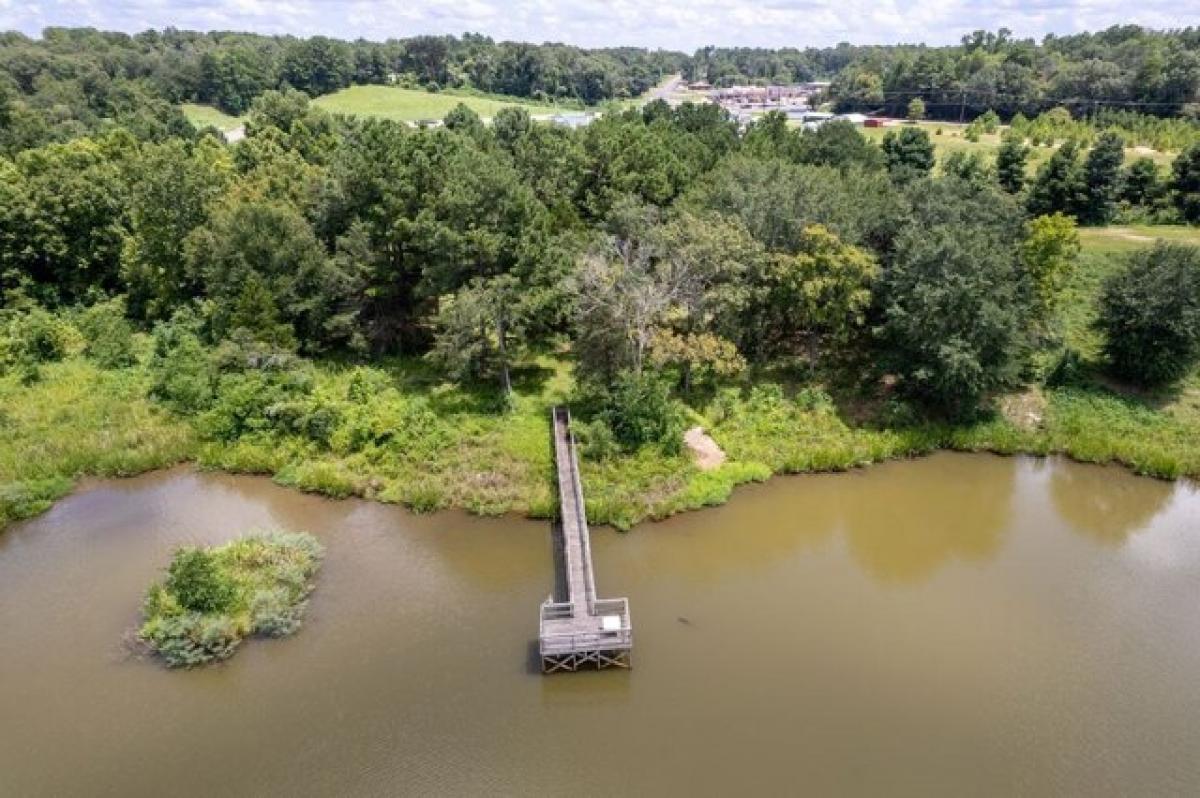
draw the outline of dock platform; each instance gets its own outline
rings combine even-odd
[[[627,598],[597,599],[587,522],[575,444],[570,428],[570,414],[566,407],[555,407],[552,412],[553,445],[559,498],[559,522],[554,525],[556,566],[562,576],[557,595],[551,595],[540,607],[539,648],[543,673],[580,670],[584,668],[631,667],[633,634]]]

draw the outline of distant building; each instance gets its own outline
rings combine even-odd
[[[711,91],[714,86],[706,81],[694,81],[687,85],[688,89],[694,91]]]

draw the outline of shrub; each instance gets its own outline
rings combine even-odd
[[[1200,247],[1159,242],[1153,249],[1138,251],[1130,255],[1126,267],[1108,280],[1101,296],[1097,324],[1106,334],[1104,349],[1112,369],[1119,376],[1147,386],[1169,383],[1183,376],[1200,358]]]
[[[83,312],[79,318],[79,329],[85,342],[85,355],[102,368],[111,369],[126,367],[135,363],[133,329],[125,316],[124,303],[118,299],[94,305]]]
[[[614,434],[609,426],[603,420],[595,419],[587,423],[575,422],[573,431],[579,443],[583,456],[587,459],[597,461],[606,461],[619,454],[620,448]]]
[[[193,328],[178,316],[170,322],[159,324],[154,331],[154,349],[149,368],[151,379],[151,395],[178,412],[189,414],[197,413],[210,405],[213,399],[215,373],[209,355]]]
[[[154,648],[170,667],[192,667],[229,658],[235,651],[242,639],[230,618],[222,616],[212,617],[195,612],[165,617],[142,629],[142,639]]]
[[[301,625],[306,602],[291,603],[286,589],[264,589],[256,592],[251,600],[250,607],[252,631],[256,634],[272,637],[283,637],[294,633]]]
[[[166,589],[185,609],[201,613],[214,613],[226,610],[234,598],[234,590],[228,578],[220,570],[213,556],[205,550],[194,548],[184,548],[177,552],[170,566]]]
[[[658,444],[666,454],[677,454],[682,446],[683,416],[677,403],[671,398],[669,384],[660,376],[647,373],[637,374],[629,370],[618,375],[611,388],[591,387],[593,395],[585,399],[583,404],[599,405],[596,417],[610,428],[615,439],[626,450],[632,451],[651,443]]]
[[[365,404],[372,398],[390,387],[392,383],[391,379],[387,373],[378,369],[366,367],[358,367],[352,372],[347,389],[346,397],[349,401],[359,404]]]
[[[22,381],[26,383],[37,381],[39,364],[58,361],[81,350],[83,344],[78,330],[63,319],[37,306],[33,306],[22,310],[0,311],[0,374],[12,371],[22,375]]]

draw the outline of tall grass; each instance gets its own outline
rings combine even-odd
[[[105,371],[78,357],[65,362],[42,365],[42,380],[26,387],[13,375],[0,378],[0,529],[14,521],[38,514],[71,489],[77,479],[83,476],[126,476],[176,463],[192,456],[195,437],[188,423],[173,417],[146,397],[147,381],[140,368]]]

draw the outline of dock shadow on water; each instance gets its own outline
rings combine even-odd
[[[172,470],[124,481],[94,482],[47,513],[0,536],[0,795],[367,795],[558,794],[583,785],[600,794],[721,795],[739,792],[840,794],[1194,794],[1199,792],[1200,614],[1193,611],[1200,574],[1200,495],[1193,486],[1140,479],[1118,469],[1018,458],[939,455],[844,475],[786,478],[738,492],[727,506],[638,527],[629,534],[594,529],[591,549],[604,590],[630,597],[639,614],[637,668],[542,677],[536,664],[536,607],[563,584],[545,522],[444,513],[418,517],[392,506],[305,496],[260,479]],[[293,639],[255,642],[219,668],[183,674],[110,656],[136,615],[144,591],[182,543],[220,543],[255,527],[308,530],[325,544],[326,558],[304,626]]]

